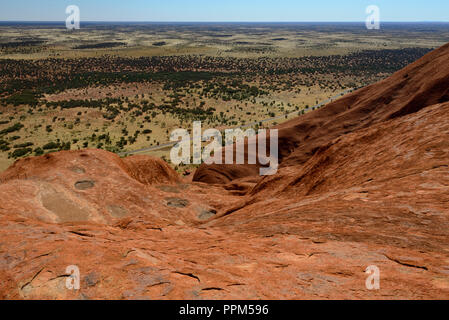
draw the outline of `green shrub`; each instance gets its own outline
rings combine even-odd
[[[65,142],[67,143],[62,143],[60,149],[61,150],[70,150],[71,148],[71,143],[69,142]]]
[[[55,142],[50,142],[46,144],[43,147],[44,150],[56,149],[60,147],[60,144]]]
[[[17,149],[12,152],[11,156],[14,158],[16,158],[24,156],[33,151],[31,148],[20,148],[22,149]]]
[[[28,91],[23,91],[25,92],[14,94],[4,100],[9,104],[13,104],[14,106],[25,105],[29,105],[34,106],[38,104],[38,102],[37,95],[33,93]]]
[[[30,142],[25,142],[27,143],[18,144],[14,145],[14,148],[24,148],[29,147],[34,145],[34,143]]]
[[[18,131],[24,127],[25,126],[20,123],[19,123],[14,124],[14,125],[0,131],[0,134],[7,134],[13,132]]]
[[[44,150],[41,148],[39,147],[35,149],[34,152],[35,156],[40,156],[44,154]]]

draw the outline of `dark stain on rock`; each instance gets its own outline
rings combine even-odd
[[[98,284],[100,280],[100,278],[97,273],[93,272],[91,273],[89,273],[84,279],[85,282],[88,287],[92,287]]]
[[[82,180],[84,181],[79,181],[75,183],[75,188],[79,190],[85,190],[93,188],[95,184],[94,181],[88,180]]]
[[[85,169],[80,167],[71,167],[70,170],[74,172],[79,174],[83,174],[85,173]]]
[[[207,220],[213,217],[217,214],[217,211],[212,209],[211,210],[201,209],[199,210],[198,219],[201,220]]]
[[[165,199],[167,202],[167,206],[171,207],[180,208],[184,208],[188,206],[189,205],[189,201],[184,199],[174,198],[167,198]]]
[[[175,187],[176,186],[164,185],[160,185],[162,186],[157,186],[158,189],[164,192],[171,193],[180,193],[180,192],[179,188]]]

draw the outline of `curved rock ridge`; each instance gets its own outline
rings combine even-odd
[[[122,160],[125,167],[125,171],[133,178],[138,181],[144,184],[149,185],[169,183],[179,183],[180,179],[178,175],[166,162],[161,160],[162,159],[147,156],[137,155],[135,156],[127,157]]]
[[[449,57],[449,44],[446,45],[430,53],[384,80],[356,91],[322,108],[286,122],[275,127],[279,130],[279,161],[281,167],[301,165],[307,162],[321,147],[325,147],[330,141],[344,135],[375,124],[416,112],[428,106],[449,101],[449,68],[447,64]],[[258,168],[251,165],[203,165],[195,173],[194,181],[210,183],[226,184],[236,179],[258,175]]]
[[[101,150],[83,150],[81,151],[66,151],[18,160],[13,165],[0,175],[0,192],[4,195],[1,209],[24,217],[37,218],[43,221],[61,223],[87,221],[105,224],[113,224],[118,219],[143,216],[149,222],[160,223],[197,221],[196,200],[191,200],[192,205],[185,209],[181,216],[166,206],[166,197],[175,194],[181,194],[188,186],[181,183],[180,176],[166,163],[160,159],[147,156],[134,156],[123,159],[112,153]],[[201,195],[198,201],[203,202]]]

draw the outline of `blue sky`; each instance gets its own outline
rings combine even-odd
[[[365,21],[366,16],[365,9],[368,5],[377,5],[381,9],[381,21],[449,21],[449,0],[367,0],[311,0],[305,1],[297,0],[192,0],[49,0],[0,0],[0,21],[66,21],[65,8],[69,5],[76,5],[80,7],[82,21],[268,21],[289,21],[293,22],[318,21]]]

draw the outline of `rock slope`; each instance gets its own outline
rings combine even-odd
[[[195,182],[185,182],[161,160],[140,156],[122,159],[108,152],[97,150],[68,151],[18,161],[0,176],[0,282],[0,298],[5,299],[449,299],[449,95],[449,45],[445,45],[381,82],[357,91],[321,109],[280,125],[280,168],[276,176],[257,177],[257,166],[202,166],[195,175]],[[368,290],[365,285],[367,267],[374,265],[381,270],[380,290]],[[80,271],[80,290],[67,290],[66,267],[77,265]]]

